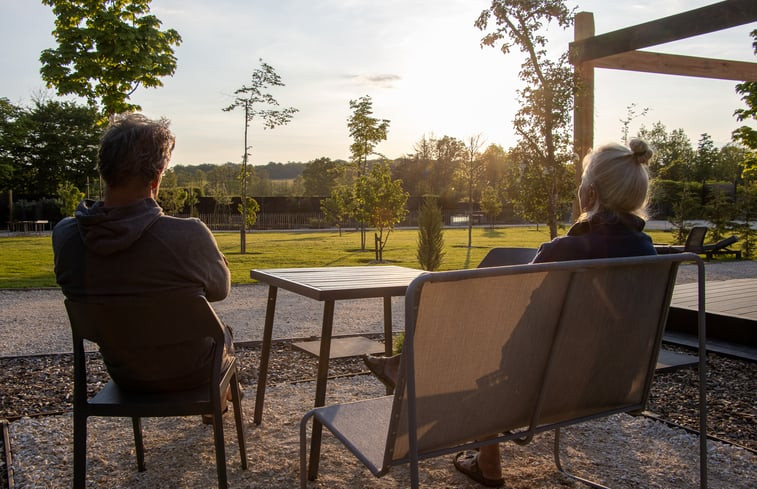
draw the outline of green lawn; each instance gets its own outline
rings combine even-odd
[[[367,233],[369,251],[360,252],[360,234],[355,231],[344,231],[340,237],[337,231],[315,232],[252,232],[247,235],[247,255],[239,254],[239,233],[215,233],[219,246],[230,262],[233,284],[252,283],[248,271],[253,268],[343,266],[367,265],[374,262],[375,256],[372,249],[373,232]],[[0,237],[0,288],[31,288],[56,286],[53,269],[53,258],[50,236]],[[549,238],[547,227],[540,226],[538,231],[533,227],[474,228],[473,233],[473,248],[467,249],[467,228],[444,229],[445,255],[442,264],[442,270],[469,268],[475,267],[491,247],[536,247]],[[416,255],[417,229],[404,229],[392,232],[384,252],[384,262],[418,269]],[[671,243],[672,234],[665,231],[649,231],[655,243]],[[560,234],[564,234],[566,230],[561,228]]]

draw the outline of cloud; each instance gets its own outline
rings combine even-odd
[[[384,88],[393,88],[395,82],[399,81],[402,79],[399,75],[391,74],[374,74],[372,75],[349,75],[348,78],[360,85]]]

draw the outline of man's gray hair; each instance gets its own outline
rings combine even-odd
[[[116,116],[106,131],[101,143],[97,167],[104,181],[111,187],[117,187],[135,180],[143,184],[148,184],[156,179],[168,164],[176,139],[169,129],[169,121],[164,118],[156,121],[137,113]]]

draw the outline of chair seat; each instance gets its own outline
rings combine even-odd
[[[189,390],[181,391],[154,393],[145,393],[123,390],[111,380],[93,397],[88,400],[90,412],[96,415],[151,417],[170,416],[180,416],[211,413],[212,409],[209,396],[209,386],[204,386]]]
[[[393,395],[345,404],[321,407],[314,410],[314,416],[351,450],[366,466],[374,475],[378,476],[383,465],[386,443],[391,419]]]

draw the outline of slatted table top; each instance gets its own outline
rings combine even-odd
[[[744,318],[757,321],[757,279],[736,279],[732,280],[706,282],[705,287],[706,309],[707,313]],[[696,310],[698,293],[696,283],[676,285],[673,292],[671,307]]]
[[[425,271],[397,266],[351,266],[349,267],[329,267],[307,268],[254,269],[249,273],[252,279],[320,301],[397,296],[403,296],[411,281]]]

